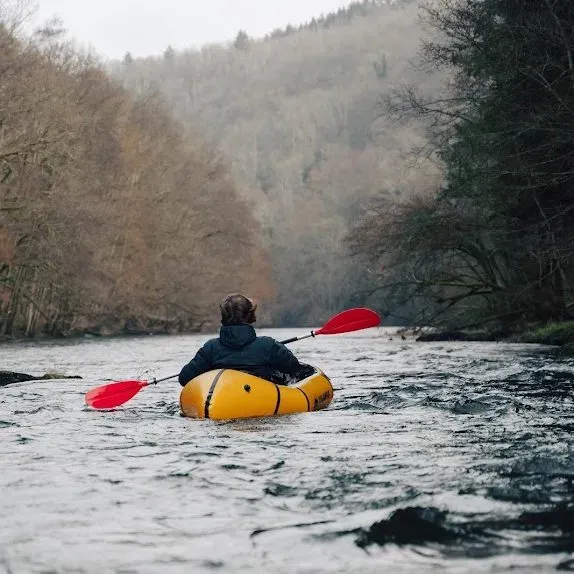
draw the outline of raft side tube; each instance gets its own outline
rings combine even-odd
[[[313,374],[292,386],[277,385],[271,382],[246,373],[229,369],[221,369],[204,373],[186,384],[180,395],[180,406],[182,415],[195,418],[208,418],[223,420],[291,414],[323,409],[329,405],[333,397],[333,389],[328,377],[317,368]]]

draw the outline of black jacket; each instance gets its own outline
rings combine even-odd
[[[184,366],[179,375],[179,382],[183,386],[192,379],[205,372],[220,368],[228,368],[243,371],[268,380],[272,380],[274,372],[293,374],[297,372],[301,366],[298,360],[289,349],[271,337],[257,337],[254,328],[248,324],[221,326],[219,338],[214,338],[207,341],[190,362]]]

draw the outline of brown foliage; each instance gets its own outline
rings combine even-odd
[[[231,290],[245,290],[262,299],[272,294],[266,255],[260,247],[259,228],[247,205],[239,197],[225,165],[199,141],[184,132],[165,112],[160,97],[148,91],[135,98],[107,76],[98,63],[53,38],[20,39],[5,25],[0,30],[0,335],[68,334],[81,332],[170,331],[195,329],[216,320],[218,298]]]

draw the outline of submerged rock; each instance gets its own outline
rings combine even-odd
[[[458,331],[443,331],[437,332],[424,333],[417,337],[416,341],[421,342],[432,342],[455,341],[465,341],[469,340],[465,333]]]
[[[458,341],[469,342],[487,342],[507,340],[512,334],[505,330],[496,329],[490,330],[465,330],[440,330],[421,333],[416,339],[417,342],[454,342]]]
[[[64,379],[81,379],[82,377],[76,375],[70,376],[52,373],[47,373],[41,376],[35,376],[23,373],[7,371],[0,371],[0,387],[15,383],[39,380]]]
[[[364,547],[373,544],[383,545],[390,542],[398,544],[419,544],[427,542],[449,542],[459,534],[456,530],[447,526],[445,522],[447,513],[433,507],[409,507],[400,509],[392,513],[389,519],[374,523],[370,528],[362,531],[356,541],[357,546]]]
[[[574,507],[568,503],[561,503],[553,507],[524,512],[519,515],[501,518],[481,515],[467,516],[464,522],[449,520],[449,513],[433,507],[407,507],[398,509],[391,514],[388,519],[376,522],[369,527],[357,529],[354,533],[358,534],[354,544],[364,549],[373,544],[383,546],[389,543],[400,545],[410,544],[415,545],[439,544],[446,553],[448,547],[460,556],[481,557],[491,556],[508,551],[511,547],[508,541],[513,539],[518,532],[529,532],[535,535],[537,539],[533,538],[528,552],[572,552],[574,548]],[[527,501],[522,492],[517,495],[521,502]],[[567,569],[565,565],[561,569]]]

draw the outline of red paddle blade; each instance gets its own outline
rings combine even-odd
[[[355,331],[377,326],[380,324],[381,320],[378,314],[373,310],[366,308],[355,308],[341,312],[330,319],[322,328],[315,332],[315,335],[324,335],[337,334]]]
[[[113,383],[95,388],[87,392],[85,396],[85,401],[88,406],[97,409],[110,409],[121,405],[129,400],[139,392],[144,387],[149,385],[149,382],[133,380],[131,381],[124,381]]]

